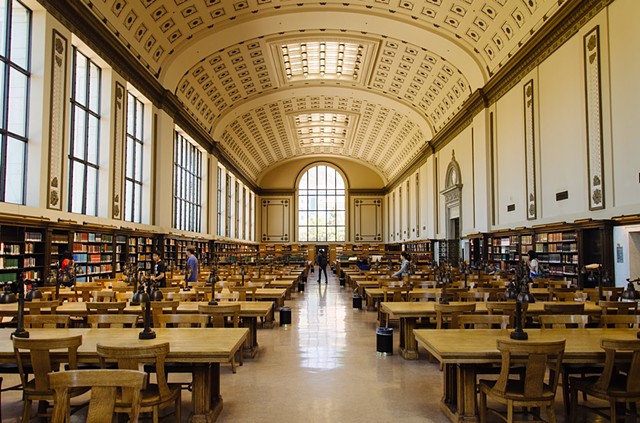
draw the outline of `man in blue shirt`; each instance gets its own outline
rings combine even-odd
[[[195,247],[189,246],[187,249],[188,255],[187,262],[187,266],[191,273],[186,282],[196,282],[198,277],[198,261],[195,255]]]

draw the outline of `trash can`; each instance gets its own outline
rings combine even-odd
[[[376,337],[377,353],[383,355],[393,355],[393,328],[378,327],[376,331]]]
[[[345,277],[340,277],[339,280],[340,286],[343,287],[345,286],[346,280],[345,282]]]
[[[353,308],[356,309],[362,309],[362,296],[361,296],[358,294],[354,294],[353,297]]]
[[[291,309],[288,307],[283,307],[281,308],[280,309],[280,326],[290,325],[291,323]]]

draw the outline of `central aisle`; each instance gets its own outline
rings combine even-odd
[[[423,422],[448,422],[437,406],[441,395],[442,375],[437,364],[431,363],[423,357],[417,361],[406,361],[397,354],[385,358],[376,354],[376,313],[352,309],[351,288],[340,288],[335,275],[331,274],[329,283],[317,284],[316,274],[310,274],[305,293],[296,293],[286,305],[292,308],[292,326],[287,328],[260,329],[258,333],[259,353],[255,359],[247,359],[234,376],[226,366],[222,368],[221,385],[224,407],[219,422]],[[397,326],[394,330],[394,343],[397,352],[398,337]]]

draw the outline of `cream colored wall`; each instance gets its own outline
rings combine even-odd
[[[613,181],[609,181],[609,186],[613,185],[614,191],[611,204],[625,214],[638,213],[640,201],[640,168],[639,164],[640,138],[640,122],[638,110],[638,100],[640,96],[640,84],[638,84],[638,69],[640,69],[640,55],[637,50],[640,43],[640,32],[637,27],[640,20],[640,3],[636,0],[617,0],[609,6],[610,83],[612,99],[611,105],[613,154],[611,162],[604,165],[613,168]]]
[[[318,158],[308,158],[308,157],[285,162],[279,166],[270,170],[263,175],[257,183],[262,189],[267,190],[285,189],[292,190],[296,189],[295,184],[298,178],[305,168],[313,163],[318,162]],[[322,163],[330,163],[341,169],[348,181],[347,186],[351,189],[383,189],[385,184],[381,176],[370,168],[360,163],[354,161],[338,158],[331,158],[327,160],[322,160]]]

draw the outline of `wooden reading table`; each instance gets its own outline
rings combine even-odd
[[[168,342],[170,346],[170,352],[166,362],[178,362],[192,365],[193,383],[192,397],[193,405],[193,413],[189,420],[191,422],[208,422],[215,421],[224,406],[220,392],[220,363],[229,363],[247,337],[249,331],[244,328],[173,328],[155,328],[156,338],[151,340],[138,340],[139,328],[122,329],[109,328],[107,329],[29,329],[30,338],[39,339],[54,339],[78,335],[82,335],[82,344],[78,351],[78,361],[94,363],[100,361],[95,348],[98,343],[111,346],[131,346],[156,344]],[[10,335],[15,329],[0,329],[0,363],[16,363],[13,347]]]
[[[488,329],[446,329],[442,330],[418,329],[413,331],[419,345],[425,348],[444,366],[443,375],[443,394],[440,404],[440,408],[452,422],[477,422],[476,408],[476,369],[478,364],[489,364],[500,365],[501,357],[496,345],[496,340],[500,338],[508,339],[512,330]],[[565,339],[566,344],[563,362],[575,364],[593,364],[604,363],[604,351],[600,346],[601,339],[606,338],[636,340],[637,336],[637,329],[604,329],[600,328],[586,329],[557,329],[525,329],[530,341],[555,341]]]

